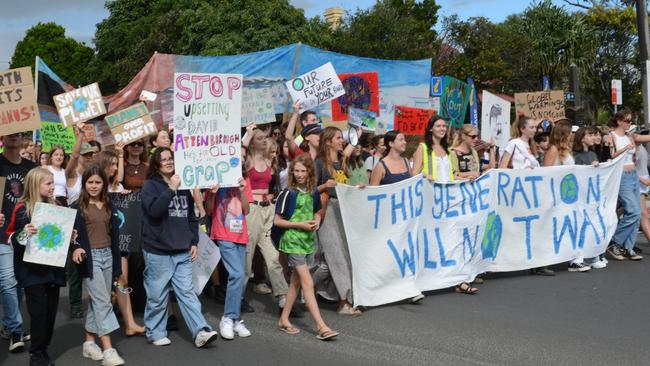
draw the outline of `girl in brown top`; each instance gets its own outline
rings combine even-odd
[[[139,191],[142,187],[146,178],[148,168],[147,161],[147,153],[144,144],[144,140],[141,139],[128,144],[126,147],[126,159],[124,169],[124,179],[123,183],[124,189],[131,191]]]

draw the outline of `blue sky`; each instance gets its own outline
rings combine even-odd
[[[103,8],[104,0],[2,0],[2,12],[0,12],[0,70],[7,68],[17,42],[24,37],[25,31],[39,22],[48,22],[53,21],[65,27],[67,35],[91,45],[95,29],[95,25],[108,16],[108,12]],[[440,17],[458,14],[461,19],[477,16],[485,16],[496,22],[502,21],[510,14],[521,12],[531,3],[527,0],[441,0],[437,2],[441,7],[439,13]],[[357,8],[366,9],[374,4],[376,0],[358,0],[354,1],[328,0],[289,0],[293,5],[304,9],[308,17],[322,15],[326,8],[337,6],[342,6],[348,11],[353,11]],[[563,0],[552,0],[558,4],[564,4]]]

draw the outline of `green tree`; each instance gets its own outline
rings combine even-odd
[[[572,63],[583,69],[587,69],[591,66],[593,51],[595,47],[595,29],[588,23],[584,14],[580,13],[571,14],[562,6],[555,5],[549,0],[542,0],[541,2],[533,4],[526,9],[521,16],[511,17],[511,21],[515,32],[528,38],[533,47],[530,51],[532,62],[529,66],[540,78],[544,75],[548,75],[552,82],[558,84],[565,78]]]
[[[335,49],[340,52],[353,55],[389,59],[418,59],[431,57],[437,42],[437,34],[433,28],[438,20],[437,14],[439,7],[434,0],[417,1],[413,0],[379,0],[372,8],[365,10],[358,9],[354,14],[347,14],[340,29],[336,33],[336,44]]]
[[[64,27],[53,23],[39,23],[26,31],[25,37],[17,43],[11,62],[11,68],[30,66],[33,71],[36,56],[40,57],[63,79],[73,85],[82,85],[90,81],[86,72],[86,68],[93,58],[95,52],[86,45],[66,36]]]
[[[219,55],[238,54],[263,50],[301,41],[317,47],[329,48],[332,42],[331,33],[326,23],[318,18],[306,19],[303,11],[294,7],[286,0],[253,1],[241,0],[155,0],[116,0],[105,4],[111,15],[97,26],[95,40],[97,55],[91,70],[97,74],[103,90],[115,91],[128,83],[156,51],[166,53],[202,55]]]

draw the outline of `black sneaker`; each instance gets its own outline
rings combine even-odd
[[[22,338],[23,342],[26,342],[31,340],[31,335],[27,332],[22,332]]]
[[[624,257],[630,260],[635,261],[639,261],[643,259],[643,257],[635,252],[635,250],[626,250],[624,248],[622,253]]]
[[[175,315],[170,315],[167,320],[167,324],[166,329],[168,331],[178,331],[179,327],[178,325],[178,321]]]
[[[641,254],[643,253],[642,249],[640,247],[636,246],[634,246],[633,249],[636,253]]]
[[[531,269],[530,273],[533,275],[544,276],[555,276],[555,272],[545,267],[541,267],[537,268]]]
[[[568,267],[568,271],[571,272],[583,272],[590,271],[592,267],[584,263],[570,263]]]
[[[74,319],[80,319],[84,317],[84,314],[82,310],[71,310],[70,315],[71,318]]]
[[[623,254],[623,250],[619,245],[615,244],[613,244],[608,247],[606,251],[606,255],[611,259],[621,261],[625,260],[625,256]]]
[[[38,351],[40,352],[35,352],[30,354],[30,366],[54,366],[54,364],[47,353],[47,352],[42,351],[44,352]]]
[[[255,312],[255,309],[244,299],[243,298],[241,302],[240,311],[243,313],[251,313]]]
[[[9,352],[14,353],[19,353],[24,351],[25,347],[25,345],[22,336],[22,332],[18,332],[20,333],[14,333],[12,334],[9,346]]]

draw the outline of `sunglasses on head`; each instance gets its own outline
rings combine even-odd
[[[473,135],[467,134],[465,135],[472,139],[476,139],[480,136],[476,135]]]
[[[135,147],[143,147],[144,145],[144,143],[139,141],[138,142],[134,142],[128,145],[128,146]]]

